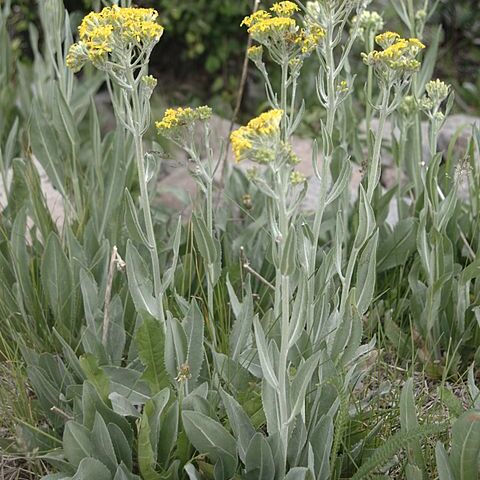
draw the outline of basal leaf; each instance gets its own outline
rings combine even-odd
[[[150,317],[146,317],[137,331],[135,339],[140,359],[145,366],[145,370],[142,377],[149,385],[153,393],[157,393],[169,384],[168,375],[165,366],[165,361],[164,357],[165,353],[165,336],[161,324],[156,320]]]

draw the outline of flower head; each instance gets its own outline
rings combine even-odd
[[[352,25],[358,27],[357,33],[359,36],[363,36],[365,32],[371,32],[375,33],[383,29],[384,23],[382,16],[378,12],[365,10],[358,15],[359,16],[354,16],[352,20]]]
[[[383,33],[376,36],[375,39],[376,43],[379,45],[384,49],[389,47],[399,40],[400,39],[400,35],[399,34],[395,32],[388,31]]]
[[[438,79],[427,83],[425,88],[428,96],[434,103],[439,104],[443,102],[448,96],[450,92],[451,87],[442,81]]]
[[[245,158],[249,158],[260,163],[269,163],[274,160],[276,147],[280,140],[280,124],[283,114],[282,110],[277,109],[268,111],[253,119],[245,126],[240,128],[232,133],[230,138],[236,161],[239,162]]]
[[[185,108],[181,107],[174,109],[170,108],[166,110],[163,119],[155,123],[158,133],[168,137],[182,129],[193,126],[198,121],[208,120],[212,114],[211,108],[207,106],[201,106],[193,109],[189,107]]]
[[[367,54],[363,53],[362,56],[364,61],[367,65],[374,66],[380,76],[386,76],[390,70],[400,75],[407,74],[417,71],[420,67],[420,63],[416,58],[420,51],[426,47],[421,41],[415,38],[407,39],[400,38],[400,35],[394,32],[385,32],[375,37],[375,41],[384,50],[378,51],[373,51]]]
[[[302,173],[298,171],[292,171],[290,175],[290,183],[293,185],[297,185],[305,183],[307,179],[306,180],[306,176]]]
[[[450,107],[447,105],[445,113],[442,110],[442,104],[449,96],[451,87],[439,79],[436,79],[428,82],[425,87],[426,93],[420,101],[420,107],[433,123],[439,126],[445,121],[445,114],[449,114]]]
[[[286,17],[290,17],[300,10],[298,6],[294,3],[290,1],[280,1],[282,2],[275,3],[270,9],[271,11],[275,13],[279,16]]]
[[[416,114],[418,110],[418,105],[416,100],[414,96],[410,95],[405,96],[399,106],[399,113],[406,119],[412,118]]]
[[[253,46],[248,49],[247,54],[249,59],[253,61],[254,63],[261,62],[263,54],[263,47],[261,46]]]
[[[140,8],[121,8],[115,5],[103,9],[99,12],[92,12],[85,16],[79,27],[79,33],[80,39],[78,43],[72,45],[67,56],[67,66],[77,71],[88,61],[92,62],[97,68],[107,69],[107,61],[117,62],[121,57],[125,57],[125,52],[134,47],[143,53],[149,51],[159,40],[163,32],[163,27],[156,22],[158,14],[154,9]]]
[[[325,35],[325,30],[317,24],[308,23],[304,28],[300,28],[293,16],[299,9],[295,3],[286,1],[276,3],[271,7],[270,11],[260,10],[249,16],[244,19],[241,25],[246,26],[253,39],[265,47],[269,50],[274,61],[281,64],[286,57],[289,61],[297,56],[302,59],[310,54],[318,46]]]

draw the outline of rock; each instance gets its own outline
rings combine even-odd
[[[177,186],[185,190],[188,196],[192,198],[196,195],[196,184],[186,167],[187,157],[184,153],[176,152],[172,154],[178,158],[177,167],[173,172],[159,180],[157,201],[168,207],[177,209],[182,207],[180,199],[172,193],[172,186]],[[296,168],[309,179],[309,185],[303,208],[307,211],[315,209],[320,185],[314,174],[312,162],[312,146],[313,140],[294,136],[291,140],[292,148],[301,161]],[[222,143],[228,138],[230,130],[230,122],[217,116],[213,116],[210,122],[211,136],[211,145],[215,159],[220,157],[222,150]],[[360,166],[353,165],[352,180],[350,186],[352,194],[355,196],[362,177]],[[257,164],[249,161],[243,161],[235,166],[245,172]],[[226,161],[230,165],[234,164],[233,152],[229,146]],[[216,173],[216,179],[219,183],[222,176],[223,160]],[[235,130],[239,125],[234,125]]]
[[[48,208],[52,217],[58,228],[64,224],[65,215],[63,199],[60,193],[54,188],[40,162],[33,156],[33,163],[39,174],[40,180],[40,186],[44,196],[47,208]],[[5,189],[5,185],[0,181],[0,212],[4,209],[7,203],[7,199]],[[9,188],[12,180],[11,172],[7,172],[7,189]],[[29,218],[27,225],[29,227],[33,224]]]
[[[458,114],[449,116],[439,134],[438,145],[439,150],[447,152],[450,144],[455,135],[459,134],[454,145],[454,151],[457,155],[457,158],[461,158],[466,153],[472,133],[472,127],[475,123],[480,129],[480,118],[464,114]]]
[[[172,153],[173,159],[166,161],[169,167],[162,170],[167,173],[161,177],[157,184],[158,194],[155,202],[176,210],[189,209],[196,195],[196,184],[186,166],[188,158],[183,151],[177,150]],[[448,118],[439,135],[438,146],[440,150],[446,151],[454,135],[459,132],[454,150],[460,158],[465,154],[471,133],[471,126],[475,123],[480,126],[480,118],[466,115],[454,115]],[[297,168],[302,173],[309,179],[309,185],[303,207],[307,212],[316,209],[320,185],[314,174],[311,157],[312,153],[312,140],[294,136],[291,141],[293,149],[301,160]],[[219,159],[220,163],[216,173],[216,180],[220,182],[224,163],[234,164],[233,154],[230,147],[224,160],[222,152],[222,143],[228,138],[230,131],[230,122],[217,116],[213,116],[210,123],[211,137],[211,146],[214,158]],[[34,159],[35,165],[39,172],[42,187],[48,208],[58,226],[63,224],[65,215],[61,195],[54,189],[45,172],[38,161]],[[393,159],[389,151],[392,135],[398,136],[398,130],[388,121],[384,131],[385,147],[382,152],[382,184],[387,188],[391,188],[396,182],[396,170],[393,164]],[[352,198],[356,198],[358,187],[362,178],[361,168],[354,164],[350,187]],[[423,150],[425,158],[429,157],[428,134],[428,122],[422,122]],[[0,208],[4,207],[7,202],[3,185],[0,181]],[[237,167],[245,171],[255,165],[251,162],[243,161]],[[372,122],[372,129],[376,129],[378,124],[376,118]],[[389,219],[389,223],[396,221],[393,212]],[[199,136],[204,134],[199,130],[195,134]],[[365,125],[359,127],[365,132]]]

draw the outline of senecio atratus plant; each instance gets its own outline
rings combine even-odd
[[[432,68],[422,68],[422,36],[428,5],[412,16],[412,1],[398,3],[399,15],[410,28],[409,39],[383,29],[382,16],[369,10],[367,0],[320,0],[306,3],[283,1],[246,17],[242,23],[254,42],[247,53],[264,80],[269,109],[232,133],[230,140],[236,163],[249,163],[247,174],[227,168],[225,185],[244,182],[252,194],[242,200],[262,204],[262,211],[235,233],[245,242],[229,251],[224,246],[226,217],[216,207],[216,184],[223,154],[216,158],[210,145],[210,107],[168,109],[163,118],[155,122],[156,130],[186,152],[190,171],[198,187],[200,201],[192,213],[190,233],[200,262],[195,267],[201,292],[205,285],[206,302],[179,293],[176,271],[181,269],[182,224],[180,220],[168,244],[168,263],[159,245],[148,185],[157,169],[155,154],[145,151],[145,134],[151,123],[150,102],[157,80],[147,72],[151,53],[163,34],[156,10],[114,5],[89,14],[80,23],[78,43],[71,43],[69,35],[48,45],[52,70],[59,82],[57,120],[71,140],[72,183],[62,191],[67,207],[67,222],[74,220],[78,235],[97,236],[98,248],[110,254],[108,239],[121,240],[122,233],[110,228],[106,215],[84,228],[91,206],[76,173],[75,116],[65,114],[75,101],[72,71],[102,71],[118,125],[114,140],[102,142],[110,158],[133,157],[124,170],[135,170],[140,199],[136,199],[134,184],[124,181],[125,207],[122,217],[129,238],[110,255],[91,255],[91,269],[78,267],[89,263],[81,248],[73,233],[67,229],[68,259],[57,236],[50,234],[41,270],[46,279],[52,270],[56,276],[45,288],[50,307],[58,305],[58,319],[79,309],[65,310],[60,291],[69,285],[73,293],[78,282],[87,326],[52,330],[64,355],[37,354],[25,346],[22,350],[32,385],[54,433],[43,435],[44,459],[61,472],[48,475],[44,479],[107,480],[156,479],[306,479],[369,478],[401,449],[407,447],[405,471],[408,479],[428,478],[420,442],[424,437],[441,432],[445,425],[420,425],[416,418],[412,381],[405,383],[400,400],[400,430],[369,456],[363,454],[372,433],[344,443],[351,412],[351,396],[376,357],[375,339],[362,344],[364,317],[372,307],[376,289],[379,246],[387,204],[396,194],[399,224],[415,229],[419,260],[409,275],[415,326],[432,363],[444,350],[441,328],[442,293],[455,284],[455,295],[463,299],[455,313],[475,317],[468,301],[477,275],[475,268],[453,278],[453,245],[448,246],[447,228],[456,208],[457,180],[444,186],[436,179],[440,161],[436,140],[453,101],[449,87],[440,81],[429,81]],[[313,179],[319,186],[313,213],[301,209],[308,185],[290,141],[301,122],[305,107],[299,96],[299,80],[308,57],[318,60],[317,96],[326,113],[312,151]],[[440,479],[473,479],[478,466],[479,412],[474,409],[461,415],[453,427],[450,453],[439,441],[436,451]],[[356,41],[364,44],[366,138],[362,180],[356,198],[351,200],[352,148],[348,126],[354,82],[350,62]],[[396,154],[399,171],[411,180],[411,185],[384,193],[380,184],[382,149],[388,121],[401,125]],[[234,322],[227,333],[218,327],[218,295],[226,290]],[[59,1],[47,0],[42,8],[57,21],[57,30],[69,30],[69,22]],[[423,163],[418,129],[421,114],[427,114],[430,136],[430,159]],[[223,270],[230,257],[239,257],[245,272],[240,282],[233,282]],[[35,116],[34,125],[41,159],[51,151]],[[28,261],[18,265],[17,288],[30,287]],[[471,366],[468,383],[473,404],[478,410],[478,391]],[[27,220],[22,210],[13,232],[23,241]],[[470,327],[464,323],[450,335],[460,343]],[[26,259],[26,247],[16,241],[14,253]],[[118,276],[113,282],[115,267],[126,272],[126,283]],[[279,69],[281,84],[275,85],[272,69]],[[95,157],[102,157],[98,145],[92,148]],[[85,246],[94,249],[91,238],[84,239]],[[99,165],[92,177],[102,178]],[[263,269],[259,256],[272,267]],[[416,155],[406,153],[410,144]],[[418,214],[418,222],[407,217]]]

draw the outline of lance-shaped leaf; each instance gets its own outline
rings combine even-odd
[[[365,242],[369,239],[373,232],[375,227],[375,218],[373,210],[369,202],[366,194],[364,188],[360,184],[359,218],[359,222],[354,244],[354,248],[361,249]]]
[[[69,261],[64,252],[59,239],[54,232],[48,238],[44,253],[42,258],[41,271],[42,280],[46,291],[49,304],[54,314],[59,330],[71,339],[75,332],[75,320],[73,304],[75,289],[73,284],[72,271]]]
[[[362,316],[368,309],[374,296],[376,277],[376,256],[378,241],[378,229],[368,242],[360,258],[357,269],[357,281],[356,285],[357,291],[357,299],[356,303],[358,311]]]
[[[166,324],[165,361],[167,370],[172,379],[176,377],[181,366],[186,363],[187,353],[187,338],[182,324],[168,312],[168,320]]]
[[[82,459],[88,457],[92,457],[94,448],[90,438],[90,432],[84,426],[73,421],[70,421],[66,423],[63,435],[63,446],[64,454],[68,461],[75,466],[78,466]]]
[[[479,410],[480,410],[480,390],[476,384],[475,380],[474,369],[475,364],[473,362],[468,371],[468,384],[469,392],[473,402],[474,407]]]
[[[91,272],[81,268],[79,276],[83,302],[83,307],[86,321],[88,326],[95,331],[97,330],[97,325],[95,321],[95,317],[98,310],[99,300],[97,284]]]
[[[251,329],[254,315],[253,310],[253,298],[251,290],[250,281],[247,279],[246,286],[246,290],[243,302],[239,302],[228,279],[227,280],[227,286],[231,305],[235,316],[235,320],[230,337],[230,355],[231,359],[237,361],[242,351],[244,351],[251,333]]]
[[[100,414],[96,411],[95,419],[91,435],[94,451],[94,457],[101,461],[110,471],[114,475],[118,466],[112,441],[105,422]]]
[[[258,432],[253,437],[250,442],[246,455],[245,465],[246,469],[245,478],[247,480],[255,480],[259,479],[270,480],[274,480],[275,476],[275,465],[272,450],[262,434]]]
[[[157,393],[169,384],[168,375],[166,370],[164,358],[165,352],[165,336],[161,324],[156,320],[150,317],[145,317],[136,334],[135,341],[137,346],[139,358],[145,366],[145,370],[141,378],[147,381],[153,394]]]
[[[129,290],[136,308],[139,313],[143,311],[146,312],[156,319],[160,319],[159,306],[153,294],[153,288],[152,283],[148,276],[147,269],[142,258],[133,244],[129,241],[127,245],[126,261],[127,267],[127,275]]]
[[[183,323],[183,327],[187,338],[187,353],[186,362],[189,366],[191,378],[189,380],[190,385],[194,387],[200,373],[204,355],[203,345],[204,335],[204,319],[195,299],[193,299]]]
[[[314,456],[314,463],[316,478],[330,478],[330,462],[329,460],[332,448],[333,440],[333,423],[332,418],[328,415],[323,416],[315,428],[311,437],[310,442]]]
[[[33,153],[40,162],[54,186],[62,195],[65,199],[69,199],[65,188],[65,168],[64,164],[61,160],[62,156],[59,151],[57,139],[52,128],[48,127],[49,123],[41,111],[37,102],[33,107],[33,111],[30,134],[31,141],[31,145]]]
[[[53,123],[58,134],[57,140],[65,145],[65,151],[71,154],[73,150],[74,152],[80,143],[78,129],[71,110],[60,88],[55,83],[53,105]]]
[[[202,257],[207,264],[212,265],[214,264],[218,257],[218,253],[213,239],[211,234],[208,230],[206,225],[203,219],[199,216],[194,214],[192,217],[192,221],[194,237]]]
[[[89,381],[94,385],[102,401],[107,402],[110,389],[110,382],[107,375],[105,373],[98,365],[98,361],[95,356],[89,353],[86,353],[80,357],[79,362],[84,374]]]
[[[92,458],[84,458],[80,463],[77,470],[76,474],[72,478],[72,480],[111,480],[111,474],[106,466],[102,464],[99,460]]]
[[[300,412],[304,404],[306,393],[312,377],[318,365],[321,356],[321,352],[317,352],[306,360],[298,369],[294,379],[292,382],[290,391],[291,399],[290,397],[291,407],[290,417],[287,423],[291,423]]]
[[[266,381],[270,384],[273,389],[278,390],[278,380],[274,370],[273,366],[268,350],[267,341],[262,327],[257,317],[254,317],[254,326],[257,349],[259,357],[263,375]]]
[[[455,423],[452,428],[452,445],[450,459],[451,465],[457,480],[468,480],[477,478],[479,470],[480,464],[480,412],[476,410],[472,410],[464,413]]]
[[[437,470],[439,475],[439,480],[456,480],[452,470],[448,455],[442,443],[440,441],[436,443],[435,453],[437,466]]]
[[[413,391],[413,379],[409,378],[402,389],[400,400],[400,418],[401,428],[406,432],[407,432],[418,427],[418,423],[416,415],[415,402]],[[417,467],[423,471],[425,466],[420,443],[418,440],[410,442],[407,446],[407,452],[409,463]]]
[[[282,256],[280,264],[280,270],[283,276],[293,275],[296,267],[296,232],[295,227],[291,224],[288,234],[283,250]]]
[[[236,441],[232,436],[220,423],[200,412],[194,411],[182,411],[183,424],[187,435],[192,444],[200,453],[207,454],[214,462],[222,461],[226,470],[230,471],[235,469],[237,464],[237,454]]]
[[[237,439],[237,442],[240,459],[245,463],[246,459],[247,450],[252,439],[255,434],[255,430],[248,416],[237,401],[230,395],[222,389],[220,392],[224,406],[226,410],[231,427]]]
[[[156,457],[151,440],[151,428],[149,424],[148,416],[146,411],[144,411],[138,427],[139,428],[138,437],[138,466],[143,479],[148,480],[161,480],[161,475],[155,471]]]
[[[111,402],[112,408],[114,412],[120,415],[125,417],[130,416],[135,418],[139,418],[141,413],[137,410],[132,402],[124,396],[116,392],[111,392],[108,397]]]
[[[305,467],[296,467],[289,470],[289,471],[285,478],[285,480],[314,480],[314,476],[312,472],[312,471]]]
[[[173,256],[171,265],[166,271],[163,276],[161,292],[165,293],[167,289],[172,283],[174,279],[174,275],[177,267],[181,237],[181,233],[182,227],[181,217],[179,216],[175,233],[172,246]]]
[[[345,190],[350,182],[352,171],[352,166],[349,157],[345,157],[342,162],[342,168],[339,175],[331,189],[329,193],[326,201],[326,205],[328,205],[335,201]]]
[[[132,239],[146,246],[150,245],[149,244],[139,220],[136,207],[134,202],[128,189],[125,189],[125,196],[126,206],[124,216],[125,223],[129,234]]]
[[[150,480],[159,480],[163,477],[155,469],[157,461],[158,443],[160,440],[160,418],[162,413],[168,402],[170,395],[170,389],[166,388],[159,392],[146,403],[139,425],[138,442],[138,461],[141,474],[143,479]]]
[[[416,219],[410,217],[399,221],[395,226],[393,231],[384,241],[380,241],[378,249],[378,265],[377,269],[378,273],[382,272],[400,265],[405,264],[411,254],[415,251],[417,228],[418,224]]]

